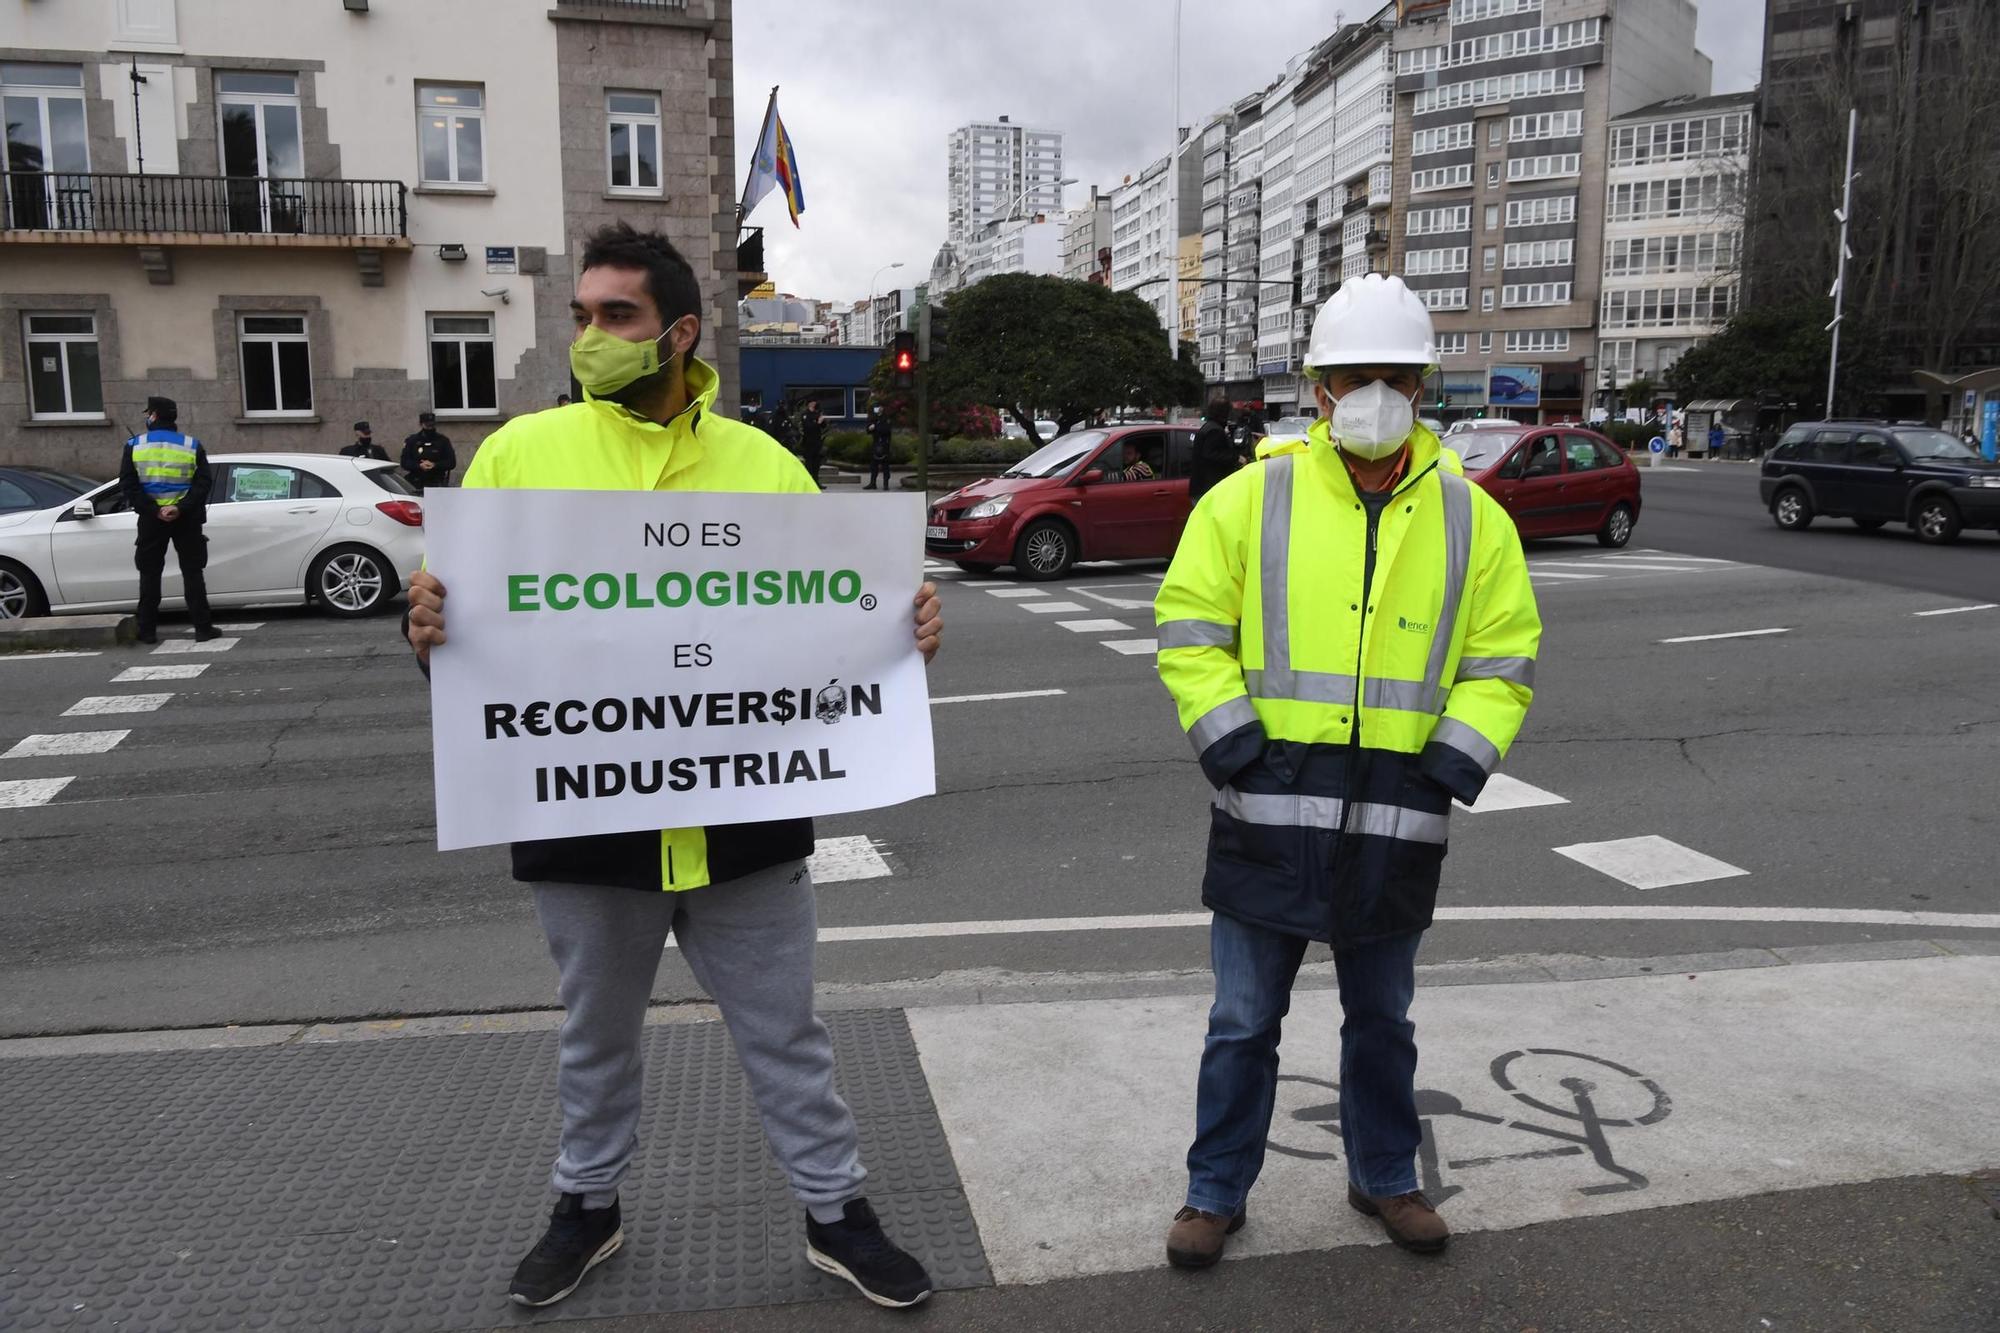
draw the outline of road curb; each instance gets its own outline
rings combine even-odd
[[[0,622],[0,654],[55,650],[96,649],[126,645],[136,641],[136,619],[131,616],[111,615],[34,617]]]

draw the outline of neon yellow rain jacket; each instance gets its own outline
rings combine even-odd
[[[1211,909],[1274,929],[1343,946],[1426,928],[1432,920],[1453,797],[1473,801],[1512,743],[1529,706],[1541,627],[1518,534],[1501,506],[1463,478],[1457,459],[1427,428],[1416,427],[1403,480],[1378,506],[1365,503],[1321,420],[1306,445],[1275,452],[1222,481],[1195,508],[1156,603],[1160,673],[1215,792],[1203,900]]]

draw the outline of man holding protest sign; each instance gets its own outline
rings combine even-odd
[[[562,1299],[623,1243],[617,1189],[634,1156],[641,1110],[643,1022],[669,931],[728,1026],[773,1151],[807,1213],[808,1259],[884,1306],[914,1306],[932,1290],[923,1266],[888,1240],[865,1197],[855,1121],[834,1090],[831,1039],[813,1010],[814,897],[806,861],[814,848],[811,822],[794,820],[516,842],[512,849],[515,878],[535,883],[536,911],[558,969],[566,1016],[560,1038],[558,1088],[565,1123],[552,1181],[559,1196],[547,1232],[516,1270],[509,1294],[519,1304],[544,1307]],[[717,373],[691,353],[700,336],[701,290],[689,265],[664,237],[616,224],[588,240],[572,307],[577,329],[569,359],[586,401],[513,420],[484,443],[465,478],[464,489],[615,490],[803,494],[817,489],[796,458],[762,431],[712,412]],[[407,635],[422,664],[445,641],[443,584],[429,572],[413,575]],[[936,654],[943,623],[934,586],[926,583],[915,597],[915,638],[926,663]]]

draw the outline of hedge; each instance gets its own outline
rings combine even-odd
[[[933,462],[954,465],[977,464],[1010,464],[1026,457],[1034,450],[1027,440],[995,439],[973,439],[958,437],[934,442],[930,457]],[[826,451],[829,461],[865,469],[872,455],[870,440],[864,431],[838,431],[828,433]],[[892,464],[910,466],[915,460],[915,435],[906,433],[892,434],[890,450]]]

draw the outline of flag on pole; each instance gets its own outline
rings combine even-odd
[[[763,130],[754,154],[740,209],[740,216],[746,220],[760,201],[775,188],[783,193],[793,225],[797,228],[799,217],[805,207],[803,192],[794,150],[776,107],[776,88],[774,88],[767,109]]]

